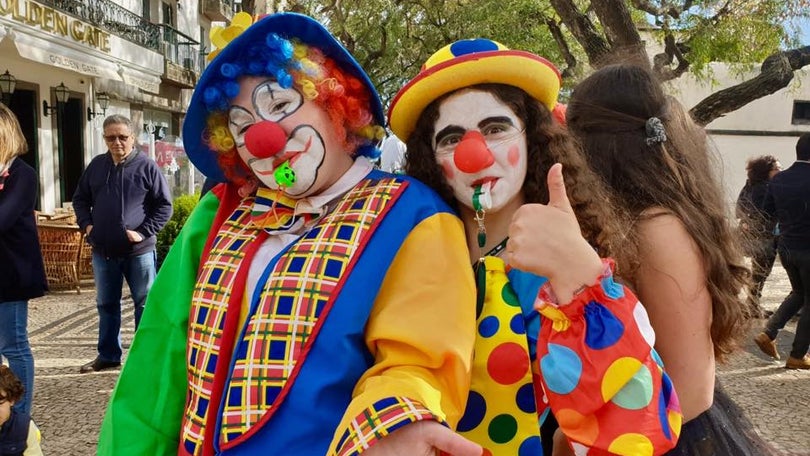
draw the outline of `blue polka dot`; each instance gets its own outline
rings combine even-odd
[[[520,387],[516,395],[516,403],[519,409],[527,413],[532,413],[536,412],[536,403],[534,394],[533,383],[528,383]]]
[[[470,431],[479,425],[484,419],[486,412],[486,401],[482,395],[474,391],[470,391],[465,412],[457,427],[457,431],[462,432]]]
[[[543,454],[541,442],[539,436],[531,436],[525,440],[521,443],[518,451],[518,456],[535,456]]]
[[[624,326],[606,307],[592,300],[585,308],[586,330],[586,337],[585,339],[587,346],[595,350],[605,349],[612,346],[621,339],[624,331]]]
[[[662,430],[667,440],[672,438],[668,417],[667,404],[667,400],[663,391],[659,395],[659,404],[658,411],[659,421],[661,425]]]
[[[497,44],[490,40],[486,39],[464,39],[451,44],[450,49],[451,53],[456,57],[469,54],[480,52],[494,51],[498,50]]]
[[[510,325],[510,329],[516,334],[526,334],[525,322],[522,313],[518,313],[511,318]]]
[[[567,394],[574,390],[579,382],[582,374],[582,363],[576,352],[564,346],[555,344],[548,344],[549,353],[543,357],[540,363],[541,372],[549,389],[553,392],[559,394]]]
[[[496,334],[499,328],[499,322],[496,316],[488,316],[483,319],[479,324],[478,330],[480,335],[485,338],[489,338]]]
[[[603,278],[601,282],[601,287],[605,295],[613,299],[620,299],[625,295],[623,286],[614,282],[612,276]]]
[[[664,365],[663,361],[662,360],[655,349],[652,349],[651,351],[651,355],[653,359],[658,365],[658,366],[663,367]]]

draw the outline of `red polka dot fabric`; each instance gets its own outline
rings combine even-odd
[[[547,284],[539,290],[534,305],[542,315],[537,347],[537,360],[532,366],[526,331],[526,321],[517,295],[510,284],[503,261],[496,257],[487,257],[484,304],[478,320],[471,389],[465,414],[458,426],[459,433],[485,447],[484,454],[525,456],[542,454],[539,427],[540,417],[549,405],[577,456],[610,454],[648,456],[661,454],[674,447],[680,430],[681,416],[676,394],[658,356],[652,348],[655,337],[643,307],[629,290],[612,281],[612,262],[606,260],[605,272],[598,283],[578,294],[571,303],[561,307],[551,301],[553,294]]]

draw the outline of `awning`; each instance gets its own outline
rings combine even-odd
[[[158,94],[160,93],[159,87],[161,83],[161,79],[160,77],[143,72],[137,73],[132,69],[128,67],[123,67],[121,74],[123,81],[127,84],[137,87],[143,91]]]
[[[115,80],[122,80],[117,71],[117,64],[67,47],[55,45],[50,41],[25,33],[14,33],[14,43],[21,57],[43,64],[60,67],[93,77],[100,77]]]

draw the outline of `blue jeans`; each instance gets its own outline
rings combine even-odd
[[[24,397],[14,405],[17,410],[30,414],[34,387],[34,359],[30,348],[27,331],[27,323],[28,301],[13,301],[9,302],[0,302],[0,354],[8,360],[10,369],[21,381],[25,389]]]
[[[792,250],[779,247],[780,259],[789,279],[792,290],[779,307],[769,319],[764,331],[771,339],[775,339],[778,331],[782,329],[790,318],[802,309],[802,314],[798,322],[790,356],[800,359],[805,355],[810,347],[810,250]]]
[[[156,275],[156,255],[154,251],[135,256],[108,258],[94,251],[92,259],[95,283],[97,291],[97,308],[99,316],[99,328],[98,347],[99,359],[108,362],[120,362],[122,354],[120,332],[121,322],[122,290],[123,280],[126,279],[134,302],[135,324],[136,331],[144,308],[146,297]]]

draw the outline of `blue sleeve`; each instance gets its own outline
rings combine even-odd
[[[541,317],[538,311],[534,307],[534,303],[540,288],[548,279],[542,277],[515,269],[511,269],[507,274],[509,278],[511,286],[517,295],[523,313],[526,326],[526,333],[529,344],[530,356],[532,360],[536,359],[537,342],[540,329],[540,323]]]
[[[0,193],[0,232],[5,232],[12,228],[26,213],[33,213],[37,192],[37,186],[36,177],[27,167],[16,167],[9,174],[5,181],[4,188]]]

